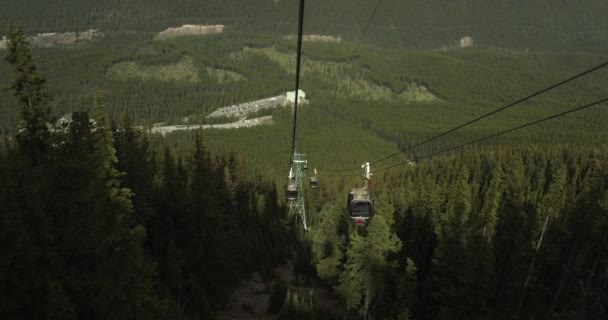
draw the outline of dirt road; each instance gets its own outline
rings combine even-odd
[[[161,126],[153,127],[151,130],[152,133],[159,133],[163,135],[176,131],[192,130],[203,129],[231,129],[248,128],[263,125],[269,125],[273,124],[272,116],[265,116],[261,117],[252,119],[242,119],[238,121],[230,123],[224,124],[202,125],[179,125]]]

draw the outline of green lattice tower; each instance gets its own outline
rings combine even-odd
[[[303,166],[307,163],[306,159],[306,155],[302,154],[295,153],[293,160],[293,171],[296,187],[297,185],[297,197],[296,201],[290,202],[289,209],[289,216],[291,217],[295,214],[299,215],[301,219],[303,224],[304,230],[308,230],[306,218],[304,191],[302,185],[304,175]]]

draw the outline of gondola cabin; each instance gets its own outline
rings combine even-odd
[[[347,208],[349,216],[355,223],[362,224],[367,222],[371,218],[372,214],[372,203],[370,199],[370,195],[368,189],[362,188],[364,189],[352,189],[348,196],[347,203]]]
[[[296,201],[297,199],[298,193],[296,183],[290,180],[287,187],[286,191],[286,195],[287,201]]]
[[[318,182],[317,177],[311,177],[309,183],[310,188],[314,188],[313,189],[318,187]]]

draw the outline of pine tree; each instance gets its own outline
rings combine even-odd
[[[287,320],[294,319],[296,314],[296,308],[297,294],[293,293],[289,290],[287,290],[287,292],[285,296],[285,301],[281,310],[277,318],[277,320]]]
[[[49,157],[50,137],[48,126],[50,119],[50,109],[48,104],[51,97],[46,87],[46,81],[38,72],[33,60],[27,39],[21,27],[14,23],[10,23],[8,29],[8,53],[5,60],[14,66],[15,72],[15,79],[11,85],[20,107],[20,129],[17,137],[19,149],[33,166],[37,166],[47,162]]]
[[[342,250],[345,240],[344,236],[338,234],[339,223],[343,216],[337,209],[336,203],[331,203],[323,208],[320,213],[320,222],[317,228],[313,229],[312,234],[312,242],[313,240],[312,252],[315,263],[316,270],[319,277],[329,283],[336,283],[339,273],[339,267],[345,253]]]
[[[606,310],[597,310],[594,304],[606,298],[606,277],[597,276],[598,270],[605,269],[608,265],[605,259],[608,225],[608,210],[606,210],[608,181],[606,169],[606,160],[597,159],[593,154],[586,162],[581,170],[584,173],[581,178],[581,194],[575,201],[573,208],[566,213],[563,221],[568,232],[562,235],[562,262],[559,269],[559,281],[552,294],[550,314],[555,315],[570,314],[574,313],[578,318],[593,318],[591,314],[606,314]],[[594,280],[605,281],[596,284]]]
[[[116,155],[118,159],[117,169],[124,174],[122,178],[122,184],[133,192],[131,199],[133,203],[135,217],[137,222],[147,227],[151,219],[156,214],[152,206],[155,170],[153,162],[153,155],[149,148],[149,143],[147,137],[134,128],[130,118],[126,113],[122,113],[120,119],[119,127],[114,131],[114,135],[116,150]]]
[[[528,264],[531,258],[531,222],[536,220],[526,215],[526,201],[527,187],[524,171],[524,164],[520,154],[510,154],[504,163],[504,170],[506,182],[502,203],[498,211],[496,231],[493,241],[495,261],[496,282],[496,317],[509,317],[516,312],[518,298],[524,283]]]
[[[438,314],[438,319],[445,319],[453,316],[457,318],[465,316],[463,304],[465,298],[463,294],[467,288],[463,278],[467,272],[468,262],[466,236],[470,232],[467,222],[471,208],[471,196],[466,184],[466,173],[461,171],[457,180],[451,187],[447,198],[445,212],[442,216],[442,220],[439,226],[439,242],[435,252],[432,271],[432,281],[434,285],[434,296],[436,300],[436,306],[439,307]]]
[[[408,258],[407,260],[407,264],[398,284],[396,298],[399,307],[395,309],[399,312],[396,318],[400,320],[411,319],[411,312],[415,304],[415,292],[417,284],[417,277],[416,275],[417,269],[413,261]]]
[[[58,263],[51,250],[52,243],[55,236],[52,226],[52,219],[45,209],[48,204],[48,196],[52,187],[52,174],[50,133],[48,128],[49,114],[48,103],[50,99],[44,79],[37,71],[23,29],[11,22],[8,29],[8,48],[5,60],[14,66],[15,78],[11,85],[19,106],[20,126],[13,150],[7,156],[3,178],[4,189],[0,197],[2,220],[0,227],[0,238],[2,242],[4,259],[0,267],[0,272],[3,276],[0,282],[0,295],[6,298],[0,305],[0,316],[8,318],[30,318],[45,317],[48,306],[49,289],[47,285],[59,271]]]
[[[227,241],[223,228],[222,212],[217,201],[216,178],[214,180],[209,157],[199,136],[197,134],[190,162],[190,175],[185,210],[176,218],[175,231],[176,246],[181,250],[185,262],[183,270],[184,278],[184,308],[187,315],[193,316],[198,313],[201,318],[204,312],[218,308],[227,297],[228,289],[234,280],[234,273],[229,259],[230,255],[227,251]],[[179,162],[177,172],[181,171]],[[167,168],[171,168],[172,164],[167,164]],[[166,169],[165,176],[169,173]],[[169,158],[166,162],[172,162]]]
[[[99,260],[95,273],[95,280],[99,287],[94,297],[96,301],[94,308],[97,314],[103,318],[125,319],[136,318],[162,318],[165,311],[152,290],[152,277],[154,273],[154,265],[144,257],[142,246],[146,236],[145,227],[136,224],[132,215],[133,208],[130,199],[130,190],[120,186],[121,173],[115,168],[117,162],[110,125],[104,109],[102,96],[97,95],[95,101],[95,130],[93,134],[95,147],[91,160],[96,169],[96,175],[92,192],[92,210],[97,220],[92,222],[96,224],[92,235],[100,241],[95,252]]]
[[[177,307],[182,305],[182,298],[183,279],[182,270],[184,262],[181,256],[181,252],[176,247],[173,241],[171,239],[167,247],[166,260],[166,264],[164,267],[164,272],[162,276],[164,283],[170,291],[172,296],[175,300]]]
[[[268,305],[268,313],[275,314],[279,313],[283,307],[287,295],[288,287],[287,282],[279,276],[273,281],[270,293]]]
[[[391,229],[394,224],[395,220],[394,216],[395,212],[395,208],[391,203],[388,195],[386,191],[381,190],[381,191],[375,193],[374,198],[374,212],[381,214]]]
[[[345,270],[340,277],[339,291],[344,298],[348,307],[359,310],[360,313],[366,317],[371,309],[378,292],[382,290],[381,285],[384,273],[389,268],[394,267],[387,259],[388,254],[397,252],[401,248],[401,243],[397,237],[391,233],[390,229],[384,218],[380,215],[376,215],[372,218],[367,230],[368,233],[366,237],[355,235],[351,240],[347,254],[348,260],[345,266]]]

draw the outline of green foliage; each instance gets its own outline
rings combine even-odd
[[[363,237],[358,235],[353,236],[349,245],[347,253],[347,261],[344,267],[345,271],[341,274],[339,290],[341,295],[345,297],[345,301],[348,307],[359,310],[362,315],[367,316],[370,309],[379,292],[382,291],[382,284],[378,283],[382,276],[392,265],[387,259],[387,255],[399,251],[401,244],[400,240],[390,231],[390,227],[381,215],[376,215],[371,220],[367,229],[367,236]]]
[[[280,320],[292,320],[290,319],[299,320],[311,320],[315,319],[314,306],[312,299],[305,299],[298,296],[297,292],[293,292],[287,291],[286,298],[280,313],[277,319]]]
[[[11,88],[19,104],[20,128],[18,137],[20,149],[34,165],[39,165],[46,161],[45,157],[47,154],[49,146],[49,134],[47,125],[50,115],[49,102],[50,96],[47,90],[45,79],[41,76],[33,62],[33,58],[25,35],[21,27],[14,23],[11,23],[8,28],[8,53],[4,59],[14,67],[15,78],[11,84]]]
[[[607,177],[605,148],[532,146],[525,148],[469,149],[460,154],[439,157],[374,177],[375,206],[379,209],[366,230],[351,229],[348,248],[342,261],[327,259],[343,252],[334,242],[342,235],[335,221],[339,215],[333,203],[322,204],[321,213],[337,212],[323,216],[313,235],[314,263],[318,270],[332,269],[325,266],[330,260],[335,271],[326,280],[330,283],[337,272],[339,279],[336,288],[348,307],[356,309],[365,317],[392,319],[451,319],[460,318],[485,319],[499,315],[509,318],[574,314],[606,315],[597,306],[603,295],[596,285],[598,281],[605,281],[605,277],[591,271],[605,268],[602,261],[605,227],[605,192],[599,190],[606,187]],[[536,260],[532,265],[532,255],[539,242],[545,216],[551,217]],[[395,224],[390,228],[387,223],[373,224],[383,220],[387,211],[395,211]],[[531,273],[526,295],[521,292],[529,269]],[[521,299],[523,307],[518,311],[517,304]],[[391,237],[392,229],[398,237]]]
[[[312,232],[312,239],[313,243],[312,248],[313,256],[313,260],[315,264],[317,275],[322,279],[328,283],[336,283],[339,273],[339,267],[343,259],[344,253],[342,250],[345,244],[345,236],[338,233],[338,230],[341,220],[345,219],[343,214],[337,208],[336,204],[326,204],[319,213],[320,218],[316,228]]]
[[[270,291],[268,306],[268,312],[272,314],[276,314],[280,312],[287,298],[288,290],[288,285],[286,281],[279,276],[273,282]]]
[[[396,311],[397,315],[396,319],[402,320],[411,319],[411,311],[415,304],[415,293],[417,281],[416,273],[418,272],[413,260],[408,258],[406,267],[397,286],[396,300],[397,304],[394,308]]]
[[[191,59],[186,58],[174,64],[159,66],[150,66],[144,67],[132,62],[123,62],[113,65],[108,71],[108,77],[112,78],[116,78],[124,80],[135,80],[144,81],[155,80],[168,82],[177,81],[182,81],[198,83],[200,80],[198,76],[198,72]]]

